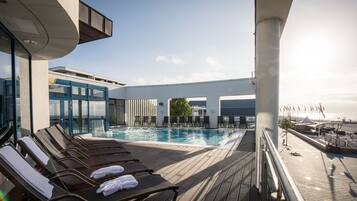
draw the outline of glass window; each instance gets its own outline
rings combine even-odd
[[[69,88],[68,86],[57,84],[51,84],[53,85],[49,85],[49,91],[50,93],[61,94],[68,94]]]
[[[22,46],[16,43],[15,50],[16,50],[15,55],[15,65],[16,87],[16,102],[17,106],[16,109],[17,129],[17,133],[18,137],[30,134],[31,126],[30,102],[29,76],[29,58],[28,54]]]
[[[90,106],[89,110],[90,118],[102,119],[105,118],[106,114],[105,110],[106,104],[106,102],[104,101],[90,101]]]
[[[105,33],[109,35],[112,35],[112,22],[110,20],[106,19],[105,20]]]
[[[125,124],[125,100],[115,99],[110,99],[109,102],[109,122],[111,126],[121,125]]]
[[[72,101],[73,115],[73,132],[74,134],[81,133],[87,133],[88,131],[88,101],[80,100],[74,100]]]
[[[0,29],[0,128],[6,128],[13,125],[13,113],[14,115],[13,106],[13,102],[12,83],[12,79],[11,56],[11,41],[9,37]]]
[[[75,95],[80,95],[79,88],[77,87],[72,87],[72,94]]]
[[[86,93],[86,88],[79,87],[73,86],[72,89],[72,94],[75,95],[84,96],[88,95]]]
[[[91,26],[101,31],[103,31],[103,27],[104,17],[100,14],[93,10],[91,10]]]
[[[89,8],[85,5],[80,2],[79,9],[79,17],[80,21],[85,22],[87,24],[89,24]]]
[[[50,120],[50,125],[53,125],[57,123],[60,123],[60,100],[49,100],[49,104]]]
[[[104,91],[102,90],[94,89],[90,90],[92,91],[92,95],[93,97],[104,98]]]

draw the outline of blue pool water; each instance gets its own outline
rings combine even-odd
[[[110,130],[106,136],[107,137],[111,137],[115,139],[135,141],[148,141],[165,142],[176,143],[193,144],[208,145],[223,146],[233,142],[236,139],[242,137],[243,133],[239,130],[227,129],[222,130],[214,129],[185,128],[116,128]]]

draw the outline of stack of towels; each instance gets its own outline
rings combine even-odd
[[[108,196],[116,192],[121,190],[134,188],[138,185],[138,181],[136,180],[134,176],[130,175],[124,175],[119,177],[105,182],[100,185],[96,192],[97,193],[103,193],[104,196]]]
[[[112,165],[114,166],[110,166],[98,169],[91,173],[90,177],[95,179],[99,179],[104,177],[108,175],[118,174],[124,171],[124,168],[122,166],[118,165]]]
[[[99,193],[103,193],[104,196],[108,196],[120,190],[135,188],[138,184],[138,182],[133,175],[124,175],[105,182],[100,185],[96,192]],[[105,167],[94,171],[90,176],[92,178],[97,179],[102,178],[108,175],[118,174],[124,171],[123,167],[119,165],[112,165],[114,166]]]

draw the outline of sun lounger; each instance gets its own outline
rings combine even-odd
[[[65,138],[73,143],[79,144],[80,145],[88,149],[93,148],[95,149],[104,147],[108,148],[110,145],[110,147],[114,147],[121,146],[120,142],[119,142],[115,140],[109,140],[105,139],[97,140],[92,140],[94,139],[88,140],[83,138],[79,135],[75,136],[77,137],[70,136],[72,135],[67,134],[60,124],[56,124],[53,126],[59,130],[59,131]]]
[[[51,126],[51,127],[45,129],[50,137],[53,139],[54,144],[61,150],[68,150],[73,149],[88,157],[90,156],[94,156],[107,155],[114,154],[129,153],[126,149],[121,146],[103,147],[97,148],[85,147],[77,143],[74,143],[66,138],[55,126]]]
[[[66,165],[73,165],[91,167],[101,166],[120,162],[137,161],[139,160],[134,158],[129,154],[125,153],[105,156],[106,155],[97,156],[93,156],[87,157],[74,150],[66,150],[64,151],[59,149],[52,143],[51,138],[48,134],[46,130],[42,129],[33,135],[36,139],[47,152],[52,154],[58,160],[67,160],[69,164]],[[68,161],[70,159],[71,163]]]
[[[138,186],[132,189],[119,191],[105,198],[102,194],[97,194],[98,185],[94,184],[90,181],[86,181],[88,187],[82,186],[81,190],[76,190],[68,189],[69,191],[62,188],[55,183],[38,172],[20,155],[14,147],[10,145],[5,145],[0,150],[0,172],[11,181],[15,186],[16,193],[12,193],[12,195],[21,195],[25,198],[33,200],[99,200],[97,201],[105,200],[112,201],[110,200],[120,201],[136,199],[135,200],[143,199],[154,193],[169,190],[174,192],[173,200],[176,200],[177,194],[177,187],[168,182],[159,175],[147,175],[135,178],[138,182]],[[67,174],[57,175],[54,179],[65,177]],[[79,180],[84,180],[84,178],[76,178]]]
[[[64,172],[70,173],[86,177],[90,180],[90,175],[96,170],[100,167],[92,168],[84,168],[86,167],[75,169],[71,167],[67,167],[64,163],[59,162],[48,153],[45,152],[32,138],[28,137],[23,137],[18,140],[19,148],[20,146],[22,155],[27,155],[36,163],[36,167],[47,177],[52,177],[56,175]],[[139,162],[129,162],[125,163],[118,163],[114,165],[119,165],[123,167],[124,171],[120,173],[112,175],[109,175],[100,179],[95,181],[100,182],[110,179],[116,176],[127,174],[134,174],[146,172],[150,173],[154,172]],[[75,182],[72,186],[78,185],[78,182]],[[71,185],[71,181],[67,181],[68,184]]]

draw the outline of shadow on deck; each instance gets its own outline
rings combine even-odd
[[[179,195],[178,200],[185,201],[190,201],[207,200],[211,201],[240,200],[259,200],[258,192],[255,187],[255,132],[247,131],[240,144],[236,150],[213,148],[208,148],[180,145],[160,144],[128,143],[126,146],[133,154],[136,157],[149,167],[154,169],[158,173],[171,182],[179,186]],[[172,196],[171,192],[166,193],[159,193],[148,198],[145,200],[170,200]]]

